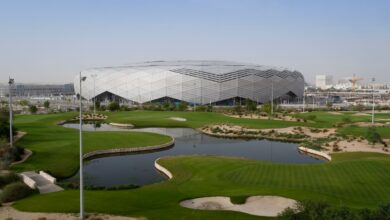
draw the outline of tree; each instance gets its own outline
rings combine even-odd
[[[183,111],[187,110],[188,106],[189,105],[185,102],[183,101],[179,103],[178,107],[177,107],[179,111]]]
[[[34,105],[30,105],[29,108],[29,110],[31,114],[35,114],[38,110],[36,106]]]
[[[18,103],[20,103],[20,105],[24,106],[28,106],[29,105],[29,101],[27,100],[22,100]]]
[[[379,133],[377,132],[375,127],[369,127],[366,134],[366,138],[368,142],[374,145],[375,145],[375,143],[383,142],[382,141],[382,139]]]
[[[117,111],[121,108],[120,107],[119,103],[115,102],[111,102],[108,107],[109,110],[112,111]]]
[[[265,112],[269,114],[271,113],[271,107],[272,109],[271,103],[266,103],[262,104],[261,108],[261,112]]]
[[[44,103],[44,106],[47,110],[50,106],[50,103],[47,99]]]
[[[8,140],[10,139],[9,126],[9,111],[5,109],[1,109],[0,112],[0,139],[2,138],[6,138]],[[13,135],[16,135],[17,131],[15,127],[13,125]]]
[[[236,114],[241,116],[242,114],[242,109],[241,104],[237,102],[234,108],[234,111]]]
[[[256,111],[257,109],[257,103],[249,99],[246,99],[246,110],[249,111]]]

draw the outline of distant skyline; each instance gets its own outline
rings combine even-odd
[[[302,72],[308,82],[313,83],[316,75],[322,74],[333,75],[335,79],[355,75],[370,79],[374,76],[378,82],[390,82],[390,0],[343,0],[306,1],[254,0],[154,0],[134,0],[130,1],[120,0],[105,1],[101,0],[68,1],[30,0],[0,1],[0,83],[7,83],[9,74],[19,83],[69,83],[82,70],[95,67],[124,65],[136,62],[159,60],[225,60],[288,68]]]

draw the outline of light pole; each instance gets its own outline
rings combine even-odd
[[[274,96],[274,85],[273,80],[272,78],[271,85],[271,116],[273,116],[274,109],[272,108],[274,108],[273,104]]]
[[[304,88],[303,95],[303,112],[305,112],[305,103],[306,105],[305,100],[305,90]]]
[[[372,124],[374,127],[375,113],[375,101],[374,90],[374,86],[375,78],[372,78],[372,83],[373,81],[372,88]]]
[[[80,219],[83,220],[84,218],[84,200],[83,181],[83,155],[82,136],[82,81],[86,81],[86,77],[82,77],[80,72],[79,78],[80,76],[79,87],[79,132],[80,130],[79,137],[79,142],[80,140],[79,148],[80,152],[79,153],[79,163],[80,169],[79,174],[80,186]]]
[[[13,148],[13,132],[12,128],[13,122],[13,117],[12,100],[12,86],[14,83],[14,79],[13,79],[9,77],[9,118],[10,134],[10,147]]]
[[[93,114],[95,118],[96,115],[96,106],[95,101],[96,101],[95,86],[95,81],[97,74],[93,74],[91,75],[93,79],[94,93],[93,103],[94,107],[93,110],[94,110]]]

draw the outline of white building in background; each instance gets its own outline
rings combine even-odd
[[[323,89],[327,89],[331,87],[333,83],[333,77],[329,75],[316,75],[316,88]]]
[[[340,79],[336,85],[335,83],[332,87],[335,89],[340,90],[347,90],[352,89],[353,85],[352,82],[351,82],[347,79],[342,79],[341,80]],[[359,88],[359,86],[356,87]]]
[[[177,102],[184,101],[189,103],[204,104],[231,105],[235,103],[235,100],[250,99],[258,103],[262,103],[269,102],[272,96],[275,99],[282,99],[286,97],[293,98],[299,98],[303,96],[304,86],[304,77],[300,72],[279,68],[250,64],[222,61],[154,61],[150,62],[139,63],[127,66],[98,68],[91,69],[83,71],[82,75],[88,77],[82,84],[82,96],[89,100],[95,98],[101,101],[108,100],[122,100],[141,104],[151,102]],[[75,91],[79,91],[79,76],[75,76]]]

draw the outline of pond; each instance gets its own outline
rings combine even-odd
[[[101,124],[100,127],[96,127],[92,124],[84,124],[82,128],[86,131],[132,131],[153,132],[161,134],[169,135],[175,138],[175,145],[170,148],[158,151],[137,153],[123,155],[109,156],[88,160],[84,162],[84,167],[85,185],[102,186],[111,187],[111,186],[135,184],[136,185],[143,185],[150,184],[166,180],[168,178],[156,170],[154,166],[154,162],[158,157],[181,155],[211,155],[241,157],[251,159],[293,164],[321,163],[324,161],[313,158],[298,151],[296,144],[279,142],[266,140],[251,140],[220,138],[210,136],[190,128],[155,128],[123,129],[114,127],[107,124]],[[66,182],[78,182],[78,174],[64,181]],[[78,128],[78,124],[65,124],[64,126],[70,128]]]

